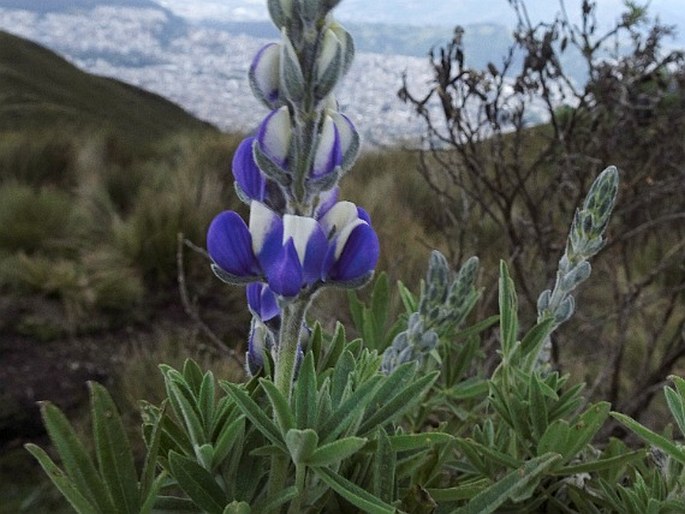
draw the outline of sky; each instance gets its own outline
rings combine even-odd
[[[336,10],[338,18],[342,21],[358,21],[403,24],[432,25],[449,25],[479,23],[488,23],[513,24],[514,18],[507,0],[344,0]],[[154,0],[185,17],[200,19],[205,18],[239,21],[267,20],[266,0]],[[662,22],[685,27],[685,0],[642,0],[649,3],[650,13],[660,16]],[[600,29],[608,27],[619,16],[623,9],[624,0],[597,0],[598,4],[597,10]],[[527,0],[526,2],[531,18],[550,19],[559,11],[559,2],[554,0]],[[569,16],[578,18],[580,10],[580,0],[564,0]]]

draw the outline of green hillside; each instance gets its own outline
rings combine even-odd
[[[0,32],[0,130],[49,129],[56,126],[95,127],[103,129],[110,129],[133,138],[155,138],[175,132],[208,128],[209,125],[196,119],[178,106],[159,96],[112,79],[90,75],[80,70],[53,52],[32,42],[4,32]]]

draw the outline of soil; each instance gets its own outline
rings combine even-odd
[[[113,335],[102,338],[68,338],[45,342],[17,335],[0,338],[0,426],[0,448],[13,448],[43,434],[44,430],[40,417],[38,402],[47,400],[55,404],[68,414],[80,408],[87,400],[86,381],[93,380],[106,384],[111,378],[117,362],[121,362],[126,345],[116,344]]]

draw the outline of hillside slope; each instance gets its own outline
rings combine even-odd
[[[162,97],[113,79],[91,75],[82,71],[51,51],[25,39],[0,31],[0,130],[14,130],[48,128],[65,125],[113,130],[135,138],[154,138],[178,131],[206,129],[211,126],[195,118],[178,106]]]

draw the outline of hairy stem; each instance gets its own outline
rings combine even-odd
[[[294,300],[291,304],[284,306],[282,313],[282,321],[279,340],[275,362],[275,370],[274,381],[276,386],[286,399],[290,398],[297,360],[299,340],[301,329],[305,319],[306,311],[310,302],[308,296]]]

